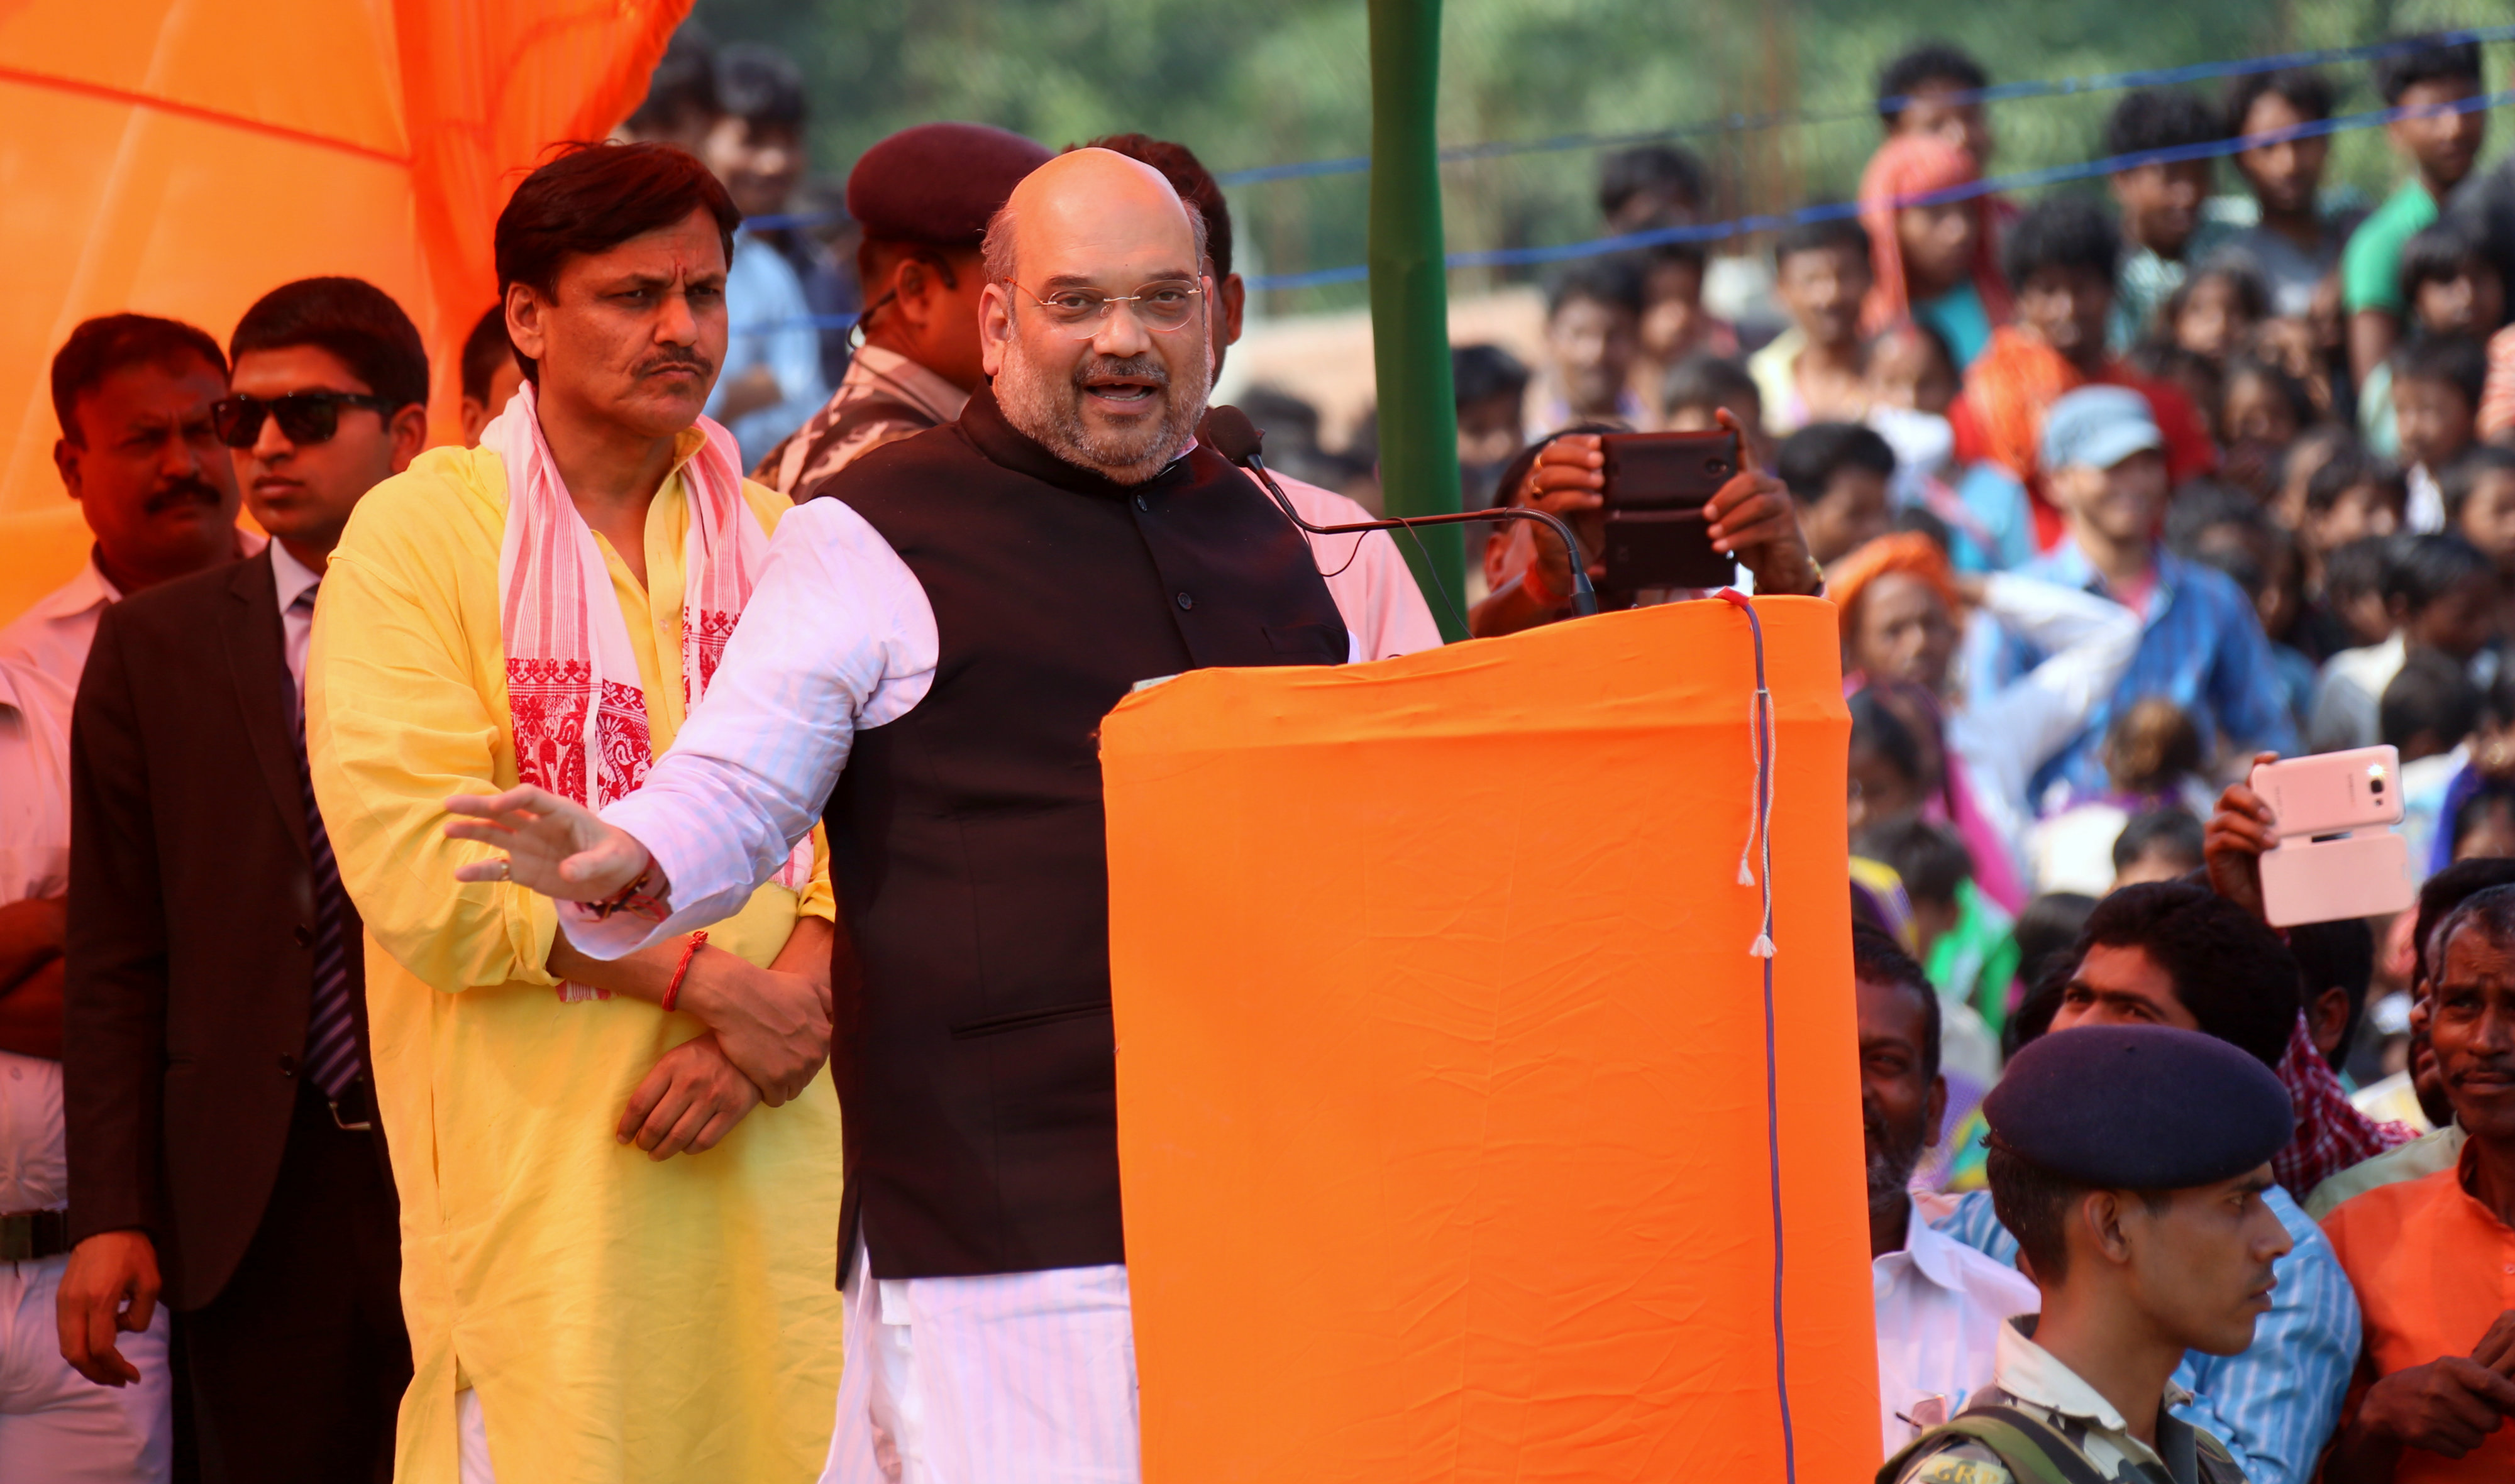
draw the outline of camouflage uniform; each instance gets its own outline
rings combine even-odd
[[[2120,1412],[2091,1386],[2030,1339],[2035,1317],[2013,1319],[2000,1332],[1993,1384],[1976,1393],[1965,1410],[1969,1414],[1993,1407],[2011,1407],[2054,1428],[2106,1484],[2244,1484],[2244,1476],[2219,1440],[2172,1416],[2169,1409],[2190,1402],[2190,1394],[2168,1381],[2160,1406],[2155,1448],[2130,1435]],[[1899,1458],[1901,1467],[1880,1479],[1895,1484],[2036,1484],[2012,1473],[1993,1449],[1976,1440],[1942,1434],[1925,1436]]]
[[[833,397],[799,429],[763,457],[751,477],[799,500],[807,498],[816,484],[876,446],[958,420],[969,395],[923,365],[881,346],[868,344],[857,350]]]

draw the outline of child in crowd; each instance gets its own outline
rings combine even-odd
[[[1629,387],[1639,350],[1640,286],[1636,273],[1622,260],[1602,259],[1578,265],[1555,279],[1548,296],[1546,326],[1548,365],[1528,391],[1527,433],[1531,440],[1575,424],[1600,423],[1632,430],[1646,425],[1646,412]]]
[[[2486,377],[2486,353],[2478,343],[2464,336],[2443,336],[2414,339],[2392,355],[2390,399],[2394,412],[2400,460],[2407,470],[2406,528],[2414,533],[2436,532],[2445,526],[2445,511],[2438,478],[2475,440],[2477,412]]]
[[[2379,643],[2389,637],[2393,627],[2385,597],[2393,562],[2409,538],[2396,536],[2361,538],[2333,551],[2326,566],[2325,596],[2337,633],[2344,639],[2343,649]]]
[[[2380,711],[2381,741],[2398,749],[2401,760],[2400,787],[2405,815],[2400,831],[2408,840],[2411,859],[2423,866],[2432,853],[2435,830],[2453,780],[2469,762],[2469,738],[2482,720],[2483,698],[2464,665],[2438,651],[2424,650],[2412,653],[2382,692]]]
[[[2412,165],[2412,176],[2357,228],[2343,251],[2341,272],[2352,378],[2362,385],[2393,351],[2408,323],[2410,304],[2401,276],[2402,256],[2412,236],[2438,220],[2445,200],[2471,172],[2485,138],[2487,111],[2459,107],[2483,90],[2481,48],[2476,41],[2435,41],[2381,58],[2373,64],[2378,90],[2387,107],[2408,110],[2385,127],[2393,147]]]
[[[1862,348],[1866,420],[1894,449],[1898,463],[1894,493],[1898,510],[1927,512],[1947,533],[1945,547],[1956,569],[1967,572],[2008,570],[2033,558],[2033,521],[2023,486],[2005,471],[1988,461],[1961,461],[1956,458],[1953,428],[1945,415],[1959,386],[1954,355],[1939,333],[1916,321],[1904,320],[1872,337]]]
[[[1821,422],[1799,429],[1781,443],[1778,474],[1793,495],[1801,531],[1812,557],[1821,565],[1835,562],[1888,531],[1891,509],[1889,486],[1896,470],[1895,452],[1876,431],[1856,423]]]
[[[2107,733],[2102,752],[2108,786],[2100,793],[2082,797],[2039,823],[2029,841],[2030,865],[2037,891],[2078,891],[2100,897],[2115,886],[2114,845],[2134,816],[2159,809],[2179,809],[2197,818],[2211,806],[2211,795],[2200,775],[2206,762],[2203,742],[2191,718],[2169,700],[2150,696],[2121,713]]]
[[[2503,666],[2480,693],[2478,716],[2469,734],[2451,756],[2460,760],[2440,797],[2425,801],[2406,789],[2406,807],[2414,811],[2424,804],[2431,822],[2427,854],[2412,857],[2430,875],[2462,858],[2458,821],[2474,795],[2515,789],[2515,672]]]
[[[2247,354],[2230,362],[2224,375],[2217,426],[2227,452],[2222,473],[2227,479],[2249,492],[2256,500],[2268,502],[2278,494],[2281,460],[2319,415],[2307,388],[2284,368]]]
[[[1497,345],[1470,344],[1455,347],[1451,352],[1464,511],[1489,508],[1497,502],[1499,473],[1522,448],[1522,411],[1531,372],[1508,350]]]
[[[1898,872],[1913,907],[1917,953],[1933,983],[1948,1004],[1978,1014],[1977,992],[1988,986],[1996,1002],[2014,975],[2016,958],[2009,915],[1983,895],[1974,883],[1972,861],[1962,842],[1948,827],[1910,817],[1882,825],[1864,836],[1855,853],[1886,863]]]
[[[1857,222],[1837,219],[1799,224],[1783,232],[1776,246],[1776,295],[1793,323],[1779,336],[1746,362],[1761,392],[1767,432],[1784,437],[1813,423],[1856,421],[1865,409],[1865,390],[1861,370],[1861,314],[1873,283],[1870,240]]]
[[[1639,347],[1631,389],[1655,423],[1666,415],[1661,399],[1667,375],[1681,360],[1698,353],[1732,357],[1739,352],[1736,327],[1708,313],[1702,302],[1708,261],[1701,247],[1686,242],[1652,247],[1641,259],[1642,307],[1638,334]]]
[[[2515,449],[2483,444],[2466,451],[2445,474],[2439,482],[2449,527],[2492,559],[2498,572],[2501,588],[2515,593]]]
[[[2321,464],[2307,482],[2303,506],[2296,527],[2310,595],[2324,590],[2326,564],[2332,554],[2356,541],[2393,536],[2401,527],[2407,497],[2407,486],[2398,468],[2351,443],[2344,443],[2337,452]],[[2334,647],[2352,647],[2355,640],[2343,639]]]
[[[2499,325],[2504,306],[2503,284],[2477,229],[2450,219],[2414,234],[2403,251],[2402,271],[2413,337],[2488,337]],[[2370,447],[2388,456],[2399,451],[2396,412],[2390,398],[2393,371],[2389,362],[2377,366],[2359,388],[2360,428]]]
[[[1706,175],[1702,160],[1690,150],[1672,144],[1652,143],[1612,150],[1600,158],[1596,199],[1601,219],[1610,232],[1622,234],[1697,221],[1704,203]]]
[[[2149,160],[2113,172],[2108,180],[2120,212],[2125,249],[2120,263],[2108,335],[2113,350],[2123,353],[2149,335],[2158,313],[2184,283],[2188,264],[2200,261],[2212,244],[2204,230],[2202,208],[2212,182],[2214,160],[2206,158]],[[2140,89],[2123,95],[2110,113],[2103,133],[2104,154],[2116,157],[2208,144],[2224,138],[2220,115],[2196,94],[2179,89]]]
[[[2162,327],[2177,347],[2222,366],[2249,344],[2258,325],[2267,317],[2268,298],[2260,279],[2245,265],[2222,258],[2193,272],[2167,299],[2161,315]]]
[[[2498,599],[2495,568],[2490,559],[2459,536],[2440,534],[2408,538],[2391,554],[2384,581],[2384,601],[2393,632],[2382,643],[2342,651],[2326,663],[2318,684],[2307,739],[2311,751],[2325,752],[2375,745],[2380,739],[2380,698],[2410,651],[2432,649],[2466,664],[2494,637]]]
[[[1760,392],[1741,362],[1732,358],[1698,354],[1687,358],[1671,370],[1664,388],[1665,412],[1662,426],[1669,431],[1701,432],[1717,428],[1716,412],[1726,409],[1739,423],[1750,460],[1756,468],[1775,469],[1775,451],[1765,429]]]
[[[2113,890],[2148,883],[2179,880],[2204,867],[2204,826],[2198,817],[2180,806],[2146,810],[2130,817],[2112,846]]]
[[[2281,462],[2276,492],[2271,501],[2275,517],[2289,529],[2301,531],[2306,504],[2306,485],[2316,472],[2338,451],[2356,446],[2354,438],[2345,427],[2329,423],[2318,423],[2309,427],[2288,446]]]

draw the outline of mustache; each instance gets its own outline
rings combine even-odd
[[[642,377],[667,371],[688,370],[702,376],[712,375],[716,369],[715,363],[694,350],[661,351],[639,362],[634,374]]]
[[[170,480],[147,499],[144,510],[150,515],[162,514],[185,505],[197,504],[216,507],[224,503],[225,493],[206,480],[196,475],[184,475]]]
[[[1128,357],[1096,356],[1078,365],[1073,374],[1074,385],[1080,389],[1096,377],[1129,377],[1146,381],[1166,390],[1172,380],[1168,369],[1158,357],[1147,353]]]

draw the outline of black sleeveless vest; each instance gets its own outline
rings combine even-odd
[[[934,611],[941,652],[930,693],[901,719],[860,734],[826,812],[837,886],[851,941],[840,947],[833,1064],[844,1105],[847,1190],[840,1257],[844,1277],[860,1224],[876,1274],[886,1278],[978,1275],[1122,1262],[1099,722],[1136,681],[1202,667],[1342,663],[1348,636],[1305,543],[1250,478],[1202,446],[1140,486],[1124,486],[1063,462],[1010,427],[983,389],[957,422],[874,450],[822,483],[815,495],[844,500],[886,539],[919,579]]]

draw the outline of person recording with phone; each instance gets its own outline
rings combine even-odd
[[[1803,537],[1788,490],[1778,478],[1748,466],[1731,475],[1703,506],[1711,550],[1734,558],[1752,575],[1754,593],[1764,596],[1822,596],[1825,579]],[[1594,582],[1608,576],[1603,549],[1608,481],[1603,430],[1588,428],[1559,433],[1531,450],[1505,472],[1503,486],[1511,491],[1507,503],[1561,516],[1580,537],[1586,568]],[[1556,541],[1521,526],[1495,546],[1489,568],[1493,591],[1470,610],[1468,625],[1472,638],[1496,637],[1548,624],[1571,614],[1573,586],[1569,556]],[[1724,408],[1718,414],[1718,427],[1733,437],[1745,437],[1739,420]]]

